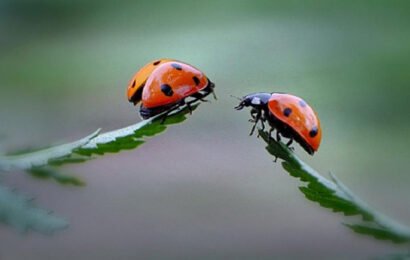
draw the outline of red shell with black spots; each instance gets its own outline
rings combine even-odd
[[[294,95],[278,93],[273,93],[268,102],[268,107],[271,114],[280,121],[291,128],[314,150],[312,151],[317,151],[320,145],[322,133],[319,119],[315,111],[302,99]]]
[[[171,61],[160,64],[152,72],[146,82],[142,92],[142,105],[146,108],[153,108],[175,104],[183,99],[196,93],[204,89],[208,86],[208,79],[202,72],[190,65],[177,61]]]
[[[158,66],[167,62],[172,61],[172,59],[158,59],[160,60],[155,60],[150,62],[143,67],[134,74],[129,83],[127,89],[127,97],[129,101],[134,103],[135,104],[139,103],[141,100],[142,90],[148,78],[152,73]]]

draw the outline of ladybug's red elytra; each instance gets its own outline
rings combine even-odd
[[[160,59],[151,62],[142,67],[139,71],[137,71],[131,79],[128,85],[127,90],[127,96],[129,101],[134,103],[135,105],[139,103],[141,101],[143,88],[148,78],[152,73],[157,66],[163,63],[165,63],[173,60],[170,59]]]
[[[166,111],[171,111],[181,106],[185,105],[190,109],[191,104],[199,100],[204,101],[205,97],[212,93],[215,86],[203,73],[191,65],[178,61],[170,59],[160,59],[147,64],[136,73],[131,80],[128,86],[127,91],[128,100],[136,105],[141,102],[140,113],[141,117],[146,119]]]
[[[240,104],[234,108],[240,110],[245,107],[252,107],[251,112],[252,120],[250,121],[254,122],[250,135],[252,135],[258,122],[262,122],[262,129],[264,129],[264,122],[268,122],[271,127],[270,133],[276,128],[276,139],[280,142],[280,135],[289,139],[287,146],[290,146],[293,140],[299,143],[309,154],[313,155],[318,149],[320,145],[322,133],[319,119],[315,111],[302,99],[294,95],[282,93],[269,93],[261,92],[247,95],[242,98]]]

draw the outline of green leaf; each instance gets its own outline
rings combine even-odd
[[[410,228],[399,223],[383,215],[370,207],[355,195],[341,182],[337,179],[335,175],[330,174],[330,180],[325,178],[304,162],[284,144],[275,140],[268,135],[270,134],[259,129],[259,134],[267,144],[266,150],[273,156],[283,160],[282,165],[285,170],[293,177],[300,179],[304,185],[299,188],[308,200],[315,202],[324,208],[330,209],[334,212],[338,212],[342,213],[346,216],[362,216],[354,224],[344,224],[357,233],[374,237],[374,238],[384,240],[389,240],[396,243],[410,242]]]
[[[41,167],[36,167],[38,168],[33,168],[27,171],[32,176],[36,178],[43,179],[52,179],[59,183],[63,185],[81,186],[85,186],[86,184],[84,181],[76,177],[68,175],[61,174],[61,173],[53,169],[49,168]]]
[[[68,223],[64,220],[51,214],[51,212],[35,207],[32,202],[24,196],[17,193],[4,186],[0,186],[0,222],[11,226],[23,232],[31,230],[45,234],[49,234],[67,227]]]
[[[168,125],[176,124],[186,120],[186,115],[196,109],[199,104],[191,105],[191,110],[185,107],[175,110],[164,119],[164,113],[124,128],[119,129],[101,134],[99,130],[84,138],[74,142],[26,153],[20,153],[17,155],[12,155],[0,156],[0,171],[4,172],[18,170],[24,170],[28,171],[32,169],[49,165],[58,166],[69,163],[81,163],[94,158],[92,155],[103,155],[107,153],[117,153],[123,150],[129,150],[137,148],[144,143],[146,137],[151,137],[165,131]]]
[[[38,167],[43,166],[48,164],[50,160],[64,157],[69,155],[76,149],[86,144],[96,136],[98,135],[100,130],[98,130],[86,137],[74,142],[56,146],[45,149],[32,152],[24,154],[4,156],[0,156],[0,171],[26,170],[28,170],[34,167]]]
[[[165,131],[168,125],[170,125],[182,122],[186,119],[186,114],[190,113],[189,109],[185,107],[166,117],[163,123],[163,117],[160,115],[152,118],[124,128],[102,134],[89,141],[90,142],[75,150],[74,153],[85,156],[90,156],[94,154],[101,155],[108,153],[116,153],[124,150],[135,149],[145,142],[145,137],[151,137]],[[196,109],[198,104],[192,107],[192,111]]]
[[[364,225],[356,224],[343,224],[353,230],[354,232],[366,235],[369,235],[381,240],[388,240],[392,241],[396,243],[401,243],[408,242],[408,238],[407,236],[403,236],[394,232],[390,231],[392,230],[385,229],[378,227],[373,227]]]

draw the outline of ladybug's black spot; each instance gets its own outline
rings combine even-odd
[[[168,96],[172,96],[174,92],[173,91],[170,85],[166,84],[162,84],[161,86],[161,90],[164,94],[164,95]]]
[[[305,101],[304,100],[300,100],[299,103],[300,106],[302,107],[306,107],[307,105]]]
[[[318,130],[317,127],[314,127],[310,130],[309,135],[309,136],[313,138],[314,137],[318,134]]]
[[[134,88],[136,84],[136,80],[134,80],[131,87]]]
[[[198,77],[194,76],[193,79],[197,87],[200,83],[200,81]]]
[[[285,108],[283,112],[284,116],[289,117],[292,112],[292,109],[290,108]]]
[[[177,70],[182,70],[182,68],[179,64],[175,63],[172,63],[171,66]]]
[[[161,60],[158,60],[154,62],[153,65],[155,66],[159,64],[160,62],[161,64]]]

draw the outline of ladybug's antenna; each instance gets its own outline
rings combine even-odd
[[[236,97],[238,96],[231,95],[230,96],[239,100],[240,101],[242,101],[242,98]]]

